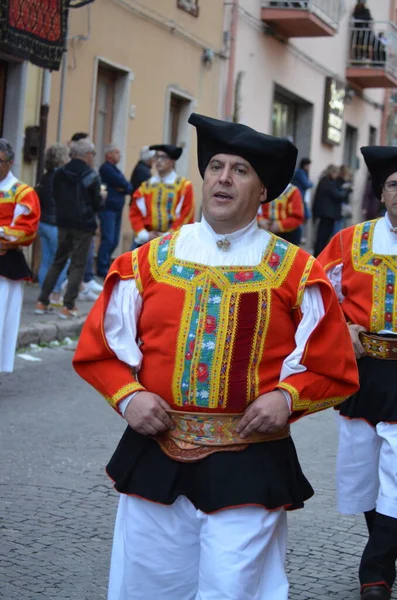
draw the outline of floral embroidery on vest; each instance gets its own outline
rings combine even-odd
[[[149,259],[151,274],[155,280],[184,290],[185,296],[175,356],[175,365],[172,388],[175,404],[188,409],[195,406],[215,410],[225,409],[229,405],[231,390],[230,378],[239,380],[239,372],[245,373],[244,388],[244,398],[248,403],[258,396],[258,379],[257,372],[266,337],[270,313],[270,290],[281,285],[292,266],[298,249],[285,241],[273,236],[260,264],[254,267],[213,267],[174,258],[175,245],[180,232],[163,236],[150,245]],[[244,340],[250,349],[250,356],[237,357],[236,337],[242,319],[249,319],[241,331],[248,337]]]
[[[373,220],[357,225],[354,231],[352,251],[352,260],[353,268],[357,271],[371,274],[373,278],[372,293],[373,302],[371,316],[371,330],[375,332],[380,330],[397,331],[397,294],[396,285],[397,257],[393,256],[376,254],[372,252],[374,233],[377,220]]]

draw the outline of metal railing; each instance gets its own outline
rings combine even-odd
[[[350,26],[350,42],[349,65],[351,67],[376,68],[383,69],[397,77],[397,27],[392,23],[388,21],[364,21],[352,20]]]
[[[288,1],[280,0],[262,0],[262,8],[275,8],[288,10],[289,9],[308,11],[315,15],[328,25],[337,30],[340,20],[342,11],[341,8],[341,0],[292,0]]]

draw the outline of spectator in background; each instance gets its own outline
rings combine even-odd
[[[338,187],[342,190],[346,190],[348,193],[346,200],[342,202],[341,207],[341,218],[335,222],[334,226],[333,235],[334,235],[347,226],[347,219],[352,216],[352,209],[350,203],[350,195],[353,190],[353,177],[352,170],[346,165],[342,165],[340,168],[339,174],[336,180]]]
[[[304,198],[307,190],[312,188],[314,184],[309,177],[309,172],[311,161],[309,158],[303,158],[300,162],[299,169],[296,170],[292,179],[291,183],[298,188],[301,193],[303,199]],[[310,218],[310,214],[307,216],[305,211],[305,219]]]
[[[59,228],[59,238],[58,247],[54,261],[49,270],[43,284],[36,307],[36,311],[48,312],[49,298],[63,269],[70,257],[69,278],[63,301],[60,317],[65,319],[77,317],[77,311],[75,303],[83,276],[90,245],[97,226],[96,216],[102,206],[102,199],[100,193],[100,178],[93,168],[95,155],[95,145],[87,138],[71,143],[70,148],[71,161],[56,171],[53,184],[57,223]]]
[[[375,195],[373,191],[372,180],[371,176],[368,172],[368,175],[364,193],[362,203],[362,211],[363,219],[368,220],[372,220],[385,215],[385,207]]]
[[[175,163],[182,154],[182,149],[173,145],[151,145],[149,150],[156,150],[155,159],[157,174],[145,182],[134,192],[130,210],[130,222],[135,235],[135,243],[138,247],[168,231],[175,231],[183,225],[194,222],[194,199],[192,183],[183,177],[178,176],[175,170]]]
[[[314,251],[314,256],[318,256],[328,243],[332,236],[335,224],[342,217],[341,208],[342,203],[347,200],[349,191],[345,190],[341,190],[338,186],[336,181],[339,174],[339,168],[331,163],[327,168],[318,185],[315,195],[313,206],[313,216],[315,220],[319,220],[316,236]]]
[[[40,199],[41,213],[40,223],[38,229],[41,251],[41,260],[38,272],[38,279],[40,287],[42,287],[44,280],[53,261],[58,247],[58,231],[56,219],[56,211],[55,202],[53,194],[53,183],[55,174],[58,168],[67,163],[69,158],[69,149],[66,144],[53,144],[46,150],[45,159],[45,168],[46,172],[36,187],[36,191]],[[50,297],[50,303],[54,306],[62,306],[61,299],[61,287],[67,276],[68,262],[60,275],[54,287],[54,290]]]
[[[88,252],[86,264],[82,283],[81,281],[80,291],[78,295],[78,300],[89,301],[95,301],[104,287],[94,279],[95,273],[94,263],[95,259],[95,239],[94,235]],[[89,137],[87,132],[77,132],[71,137],[71,142],[77,142],[83,139],[87,139]],[[101,192],[102,198],[104,201],[106,198],[106,192]],[[64,283],[65,288],[66,290],[66,285]]]
[[[102,182],[107,188],[107,197],[104,208],[99,217],[101,225],[101,240],[97,260],[97,274],[101,277],[106,277],[111,263],[112,254],[117,247],[119,243],[123,209],[126,195],[131,194],[133,189],[132,184],[127,181],[122,172],[118,169],[117,165],[120,161],[121,155],[119,148],[114,145],[110,145],[105,148],[105,161],[100,167],[99,172]]]
[[[304,213],[304,219],[305,223],[311,218],[310,201],[307,193],[314,185],[309,176],[309,172],[311,161],[309,158],[302,158],[300,162],[299,169],[296,170],[292,179],[291,183],[298,188],[302,196]],[[306,243],[306,235],[304,231],[305,227],[304,223],[300,228],[300,240],[302,243]]]
[[[155,154],[156,154],[154,150],[150,150],[148,146],[144,146],[140,152],[140,159],[134,168],[130,180],[133,188],[132,193],[134,193],[140,186],[144,182],[151,178],[151,171],[154,161]]]
[[[369,9],[365,5],[365,1],[359,1],[356,5],[353,11],[352,18],[354,29],[352,32],[352,59],[358,61],[373,58],[373,49],[375,38],[375,36],[372,30],[372,23],[373,19]]]

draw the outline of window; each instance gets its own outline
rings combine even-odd
[[[293,103],[288,101],[283,98],[279,98],[275,97],[273,104],[272,125],[272,134],[276,137],[295,139],[296,127],[296,107]]]
[[[177,0],[177,4],[178,8],[187,12],[193,16],[196,17],[200,16],[199,15],[199,11],[198,0]]]
[[[98,167],[102,163],[104,156],[104,149],[112,140],[114,115],[115,85],[116,79],[116,72],[99,65],[98,69],[97,90],[95,107],[94,136],[94,141],[97,153],[96,162]]]
[[[369,145],[371,146],[376,145],[377,141],[377,129],[374,127],[370,125],[369,128]]]

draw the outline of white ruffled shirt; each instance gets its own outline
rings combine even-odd
[[[397,233],[392,232],[392,224],[387,213],[386,215],[378,220],[375,226],[373,240],[372,250],[374,254],[385,255],[397,255]],[[327,271],[326,273],[338,297],[340,303],[342,303],[345,298],[342,292],[343,263],[340,263]],[[377,333],[383,333],[392,334],[396,332],[381,330]]]
[[[175,258],[211,266],[255,266],[260,263],[272,236],[266,231],[259,228],[255,218],[247,227],[226,236],[216,233],[203,218],[200,222],[183,226],[180,231],[175,248]],[[142,360],[142,355],[137,337],[137,327],[142,307],[142,299],[133,279],[118,281],[112,292],[104,320],[104,330],[108,345],[120,360],[128,364],[135,372],[139,372]],[[325,313],[324,305],[319,287],[315,284],[304,291],[301,308],[302,319],[297,328],[295,336],[296,348],[284,360],[280,374],[280,382],[293,374],[304,372],[306,368],[301,362],[305,346],[309,337]],[[231,244],[229,250],[225,251],[217,247],[217,242],[226,237]],[[123,415],[134,393],[119,404],[119,408]],[[288,392],[284,393],[291,408],[291,402]]]

